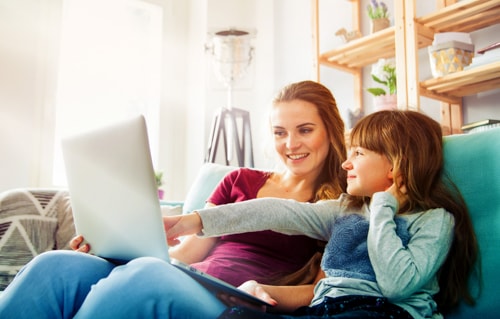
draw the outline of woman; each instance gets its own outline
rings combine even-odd
[[[169,236],[203,231],[204,235],[217,235],[265,229],[272,229],[289,234],[305,234],[321,240],[329,240],[322,261],[322,267],[327,276],[316,285],[314,298],[310,306],[297,309],[293,314],[281,316],[261,313],[251,309],[239,307],[227,309],[220,318],[442,318],[442,312],[457,306],[459,301],[474,302],[468,288],[468,280],[474,269],[478,255],[478,245],[467,208],[460,194],[450,181],[443,178],[442,136],[439,124],[424,114],[412,111],[380,111],[367,116],[359,121],[351,132],[351,154],[342,166],[348,173],[347,193],[338,199],[322,201],[314,204],[276,199],[261,199],[207,209],[186,216],[164,219]],[[244,284],[247,291],[271,303],[278,304],[269,288],[254,281]],[[177,305],[177,300],[173,300],[171,305]],[[213,304],[220,302],[214,299]]]
[[[274,99],[270,113],[270,124],[274,139],[275,150],[285,168],[281,172],[269,172],[242,168],[228,175],[207,202],[212,205],[218,205],[264,197],[277,197],[302,201],[316,201],[321,199],[336,198],[345,190],[344,171],[335,168],[340,166],[346,152],[343,140],[344,127],[334,100],[329,90],[320,84],[312,81],[303,81],[286,86]],[[305,268],[300,272],[290,275],[301,268],[313,255],[318,249],[317,241],[303,236],[288,236],[270,231],[224,236],[218,238],[202,239],[192,236],[177,247],[171,250],[171,256],[225,281],[237,286],[250,279],[256,279],[269,284],[288,284],[311,283],[317,271]]]
[[[273,101],[270,120],[275,142],[275,148],[286,169],[280,172],[266,172],[242,168],[228,175],[218,187],[208,201],[211,206],[263,197],[279,197],[301,201],[313,201],[338,197],[345,189],[345,174],[339,165],[345,159],[344,126],[330,90],[315,82],[305,81],[292,84],[284,88]],[[146,258],[133,261],[126,265],[118,266],[94,256],[57,251],[41,255],[29,263],[2,295],[0,299],[0,316],[5,313],[16,313],[17,318],[28,317],[66,318],[78,314],[81,304],[96,305],[109,297],[129,305],[141,300],[128,301],[126,297],[151,289],[162,295],[162,287],[156,287],[165,273],[171,270],[168,264]],[[250,234],[225,236],[218,239],[202,239],[190,237],[171,250],[171,256],[235,285],[256,277],[260,282],[272,284],[295,284],[315,281],[317,271],[305,267],[299,270],[317,252],[317,241],[303,236],[288,236],[269,231]],[[292,290],[299,304],[308,304],[312,296],[311,284],[294,287],[282,287],[288,291]],[[81,252],[88,252],[90,247],[82,244],[83,239],[80,235],[72,241],[72,248]],[[139,306],[142,316],[155,317],[152,308]],[[43,291],[43,299],[31,286],[32,278],[38,278],[37,290]],[[196,282],[182,285],[195,291],[200,287]],[[99,317],[106,317],[103,307],[99,312]],[[181,272],[176,278],[186,280]],[[114,310],[110,309],[109,316],[114,317]],[[142,276],[147,276],[147,280],[138,280]],[[127,312],[128,316],[133,317],[132,312]],[[142,297],[149,298],[147,292]]]

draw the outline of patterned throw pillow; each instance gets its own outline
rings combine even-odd
[[[19,270],[35,256],[45,251],[56,249],[60,246],[66,246],[67,242],[74,234],[71,211],[68,216],[62,216],[68,213],[57,213],[62,204],[64,210],[69,209],[68,191],[50,189],[46,190],[40,189],[15,189],[0,194],[0,291],[4,290]],[[60,222],[64,224],[67,229],[63,231],[63,239],[57,233]],[[58,241],[65,241],[65,243],[58,243]]]

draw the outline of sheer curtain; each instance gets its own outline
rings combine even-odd
[[[60,145],[60,138],[137,114],[144,114],[147,121],[153,161],[157,160],[158,144],[162,51],[163,10],[161,5],[152,1],[130,0],[64,0],[60,55],[58,68],[59,72],[57,82],[55,139],[53,171],[53,185],[66,186],[66,181]]]

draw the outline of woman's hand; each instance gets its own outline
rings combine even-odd
[[[88,243],[82,244],[84,242],[84,238],[82,235],[78,235],[70,240],[70,247],[72,250],[80,252],[87,253],[90,251],[90,246]]]
[[[257,298],[262,300],[273,306],[277,305],[277,301],[271,297],[264,287],[254,280],[249,280],[238,287],[238,289],[242,290],[252,295]],[[245,301],[234,296],[230,296],[225,294],[219,294],[218,296],[224,303],[230,307],[235,306],[242,306],[264,312],[266,311],[266,305],[258,305]]]
[[[196,234],[202,231],[202,222],[200,216],[196,213],[190,213],[192,214],[183,215],[167,216],[163,217],[164,228],[166,232],[167,236],[167,241],[170,246],[174,246],[180,243],[179,237],[186,235]]]

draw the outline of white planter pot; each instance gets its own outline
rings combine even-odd
[[[397,97],[396,93],[391,95],[383,95],[374,97],[374,103],[375,111],[388,110],[396,110],[397,108]]]

